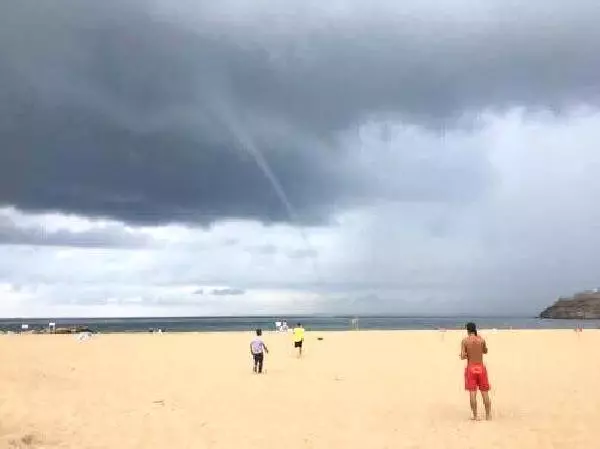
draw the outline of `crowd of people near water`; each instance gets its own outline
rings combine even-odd
[[[460,360],[466,360],[466,366],[464,372],[464,388],[469,394],[469,401],[473,420],[478,420],[478,411],[477,392],[481,394],[484,406],[486,420],[491,420],[491,403],[489,392],[491,388],[486,367],[483,360],[484,355],[488,353],[487,343],[483,337],[479,335],[475,323],[469,322],[465,327],[467,334],[461,341]],[[263,338],[263,332],[260,328],[255,331],[256,335],[250,343],[250,352],[253,363],[253,372],[257,374],[263,374],[265,354],[269,354],[268,348]],[[301,323],[297,323],[292,332],[294,348],[298,358],[301,358],[305,339],[305,330]],[[275,330],[282,331],[277,324]]]

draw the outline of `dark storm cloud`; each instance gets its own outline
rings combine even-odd
[[[256,26],[258,19],[246,18],[246,29],[211,16],[213,2],[199,2],[196,9],[197,20],[186,24],[161,14],[146,1],[57,1],[46,3],[25,0],[0,4],[0,203],[33,210],[60,210],[137,222],[190,221],[208,223],[224,218],[248,218],[269,221],[289,220],[289,214],[246,148],[254,144],[263,151],[303,222],[321,222],[334,209],[382,195],[408,199],[436,199],[482,189],[482,160],[466,160],[450,171],[429,178],[440,167],[425,165],[423,175],[412,174],[409,190],[394,182],[371,182],[377,167],[367,173],[355,164],[351,150],[337,146],[336,135],[373,116],[390,116],[428,127],[456,126],[462,115],[519,105],[560,110],[584,102],[597,104],[600,61],[600,38],[591,3],[572,2],[562,21],[551,15],[491,14],[491,19],[461,22],[409,20],[382,12],[381,18],[334,21],[334,25],[310,27],[298,22],[288,34],[270,36]]]
[[[125,231],[120,226],[110,226],[105,228],[79,232],[74,232],[66,230],[49,231],[38,225],[23,227],[18,226],[8,217],[0,216],[0,245],[24,245],[92,248],[141,248],[150,244],[150,240],[143,236]]]

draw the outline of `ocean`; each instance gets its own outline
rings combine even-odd
[[[536,318],[448,317],[348,316],[259,316],[247,317],[191,317],[169,318],[72,318],[0,319],[0,331],[20,331],[22,324],[27,324],[30,331],[46,329],[51,321],[58,327],[85,326],[96,332],[107,333],[134,332],[148,332],[155,329],[161,329],[166,332],[206,332],[251,331],[255,329],[275,330],[275,321],[287,320],[289,327],[300,321],[307,330],[331,331],[352,329],[351,319],[358,318],[358,328],[362,330],[400,330],[463,329],[466,321],[473,321],[482,329],[573,329],[577,327],[600,329],[600,320],[548,320]]]

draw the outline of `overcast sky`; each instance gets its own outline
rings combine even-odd
[[[600,4],[594,0],[549,1],[473,0],[365,1],[157,0],[23,0],[0,3],[0,316],[93,316],[282,313],[356,313],[534,315],[559,296],[600,285],[600,76]]]

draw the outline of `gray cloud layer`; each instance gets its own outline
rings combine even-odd
[[[485,164],[468,158],[447,169],[445,160],[417,164],[407,148],[400,162],[410,169],[391,180],[373,180],[376,164],[367,172],[353,149],[337,141],[338,135],[373,117],[393,117],[434,129],[460,125],[460,119],[483,111],[520,105],[561,110],[582,103],[598,105],[600,61],[600,30],[597,26],[598,8],[592,1],[574,1],[562,6],[533,1],[518,11],[505,2],[493,2],[486,7],[471,8],[467,2],[453,2],[451,12],[442,3],[433,10],[413,8],[405,16],[389,2],[366,12],[350,1],[345,10],[331,17],[324,6],[302,15],[288,14],[282,9],[271,11],[271,20],[234,2],[165,3],[133,0],[100,2],[60,0],[45,4],[26,0],[0,4],[0,204],[11,204],[23,209],[67,211],[137,222],[194,221],[208,223],[222,218],[237,217],[274,221],[289,220],[288,214],[245,146],[254,144],[263,151],[302,221],[321,221],[336,208],[382,196],[400,199],[436,199],[459,196],[485,187]]]
[[[142,235],[127,232],[121,227],[115,225],[86,231],[76,232],[65,230],[50,231],[38,225],[25,227],[19,226],[8,217],[0,215],[0,245],[21,245],[54,246],[89,248],[142,248],[150,244],[151,240]]]

